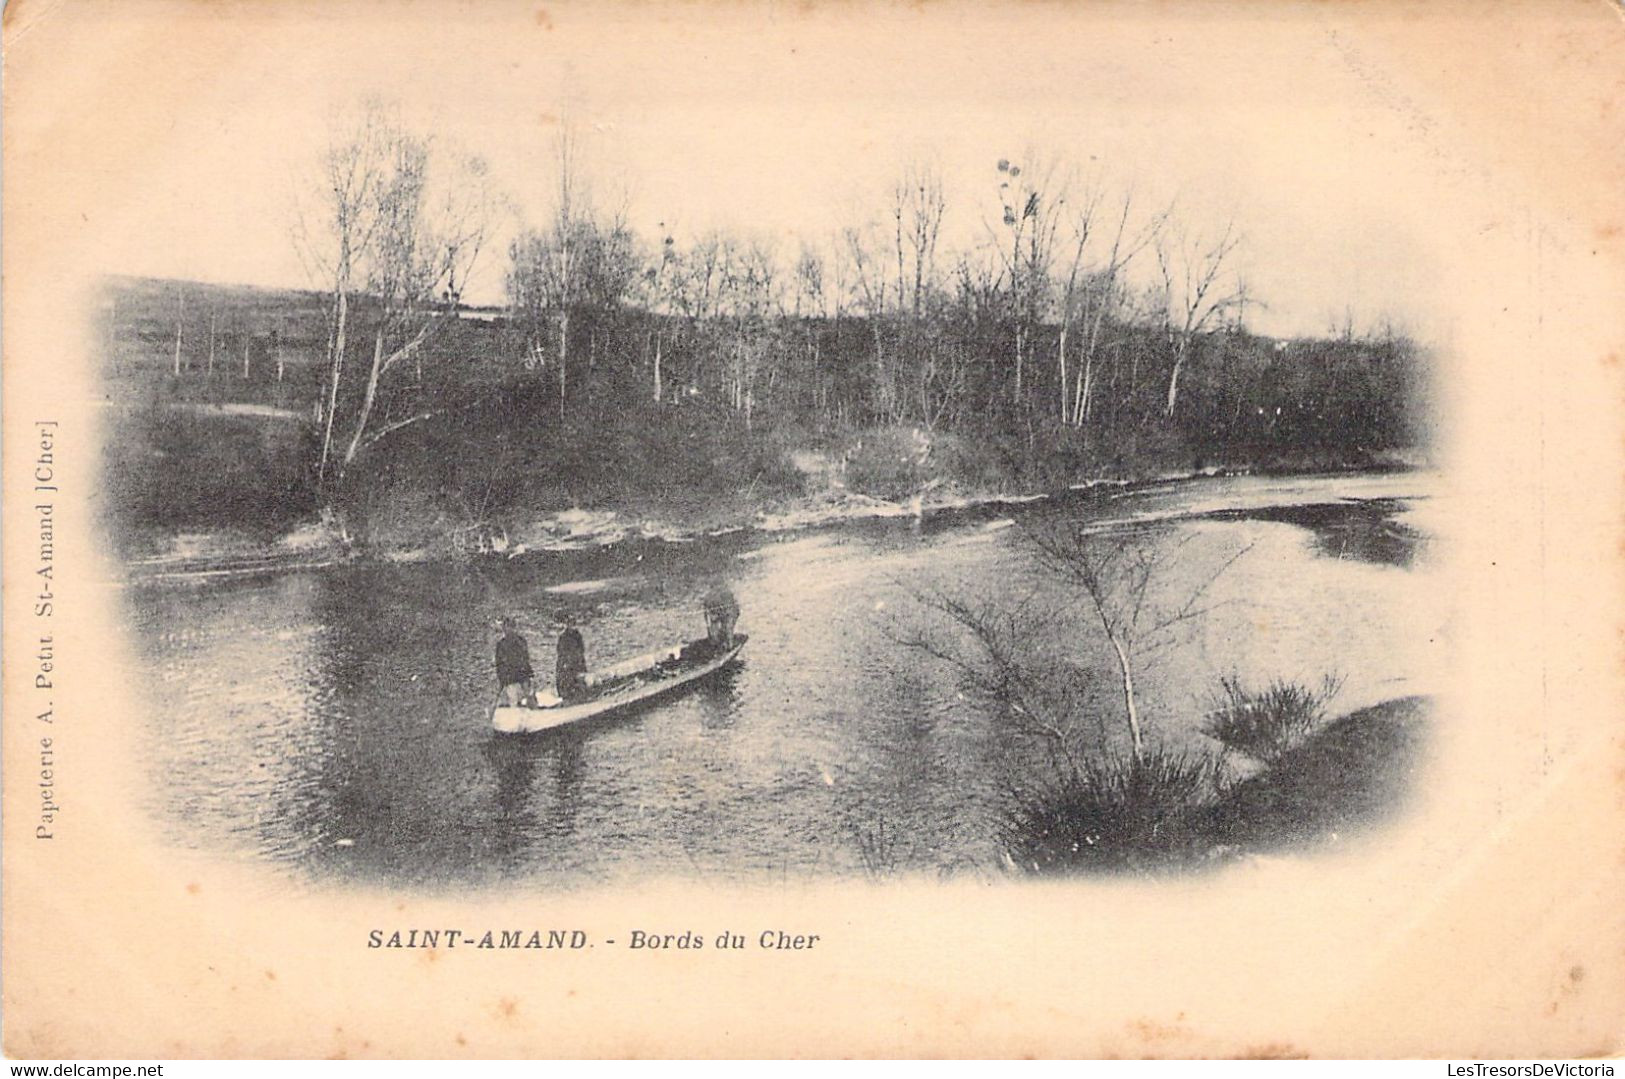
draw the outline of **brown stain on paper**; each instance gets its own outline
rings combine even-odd
[[[1287,1043],[1267,1043],[1259,1045],[1248,1046],[1233,1058],[1241,1060],[1302,1060],[1311,1058],[1309,1052]]]
[[[1128,1030],[1146,1045],[1159,1045],[1188,1036],[1188,1032],[1179,1026],[1162,1024],[1150,1019],[1137,1019],[1128,1024]]]

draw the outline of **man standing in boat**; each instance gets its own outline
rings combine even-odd
[[[734,639],[734,626],[739,616],[740,610],[735,596],[725,584],[718,581],[708,591],[704,600],[708,641],[714,651],[721,652],[731,647]]]
[[[569,624],[567,619],[560,615],[555,618],[565,626],[558,639],[555,678],[555,693],[565,702],[579,699],[586,694],[587,688],[585,678],[587,671],[584,640],[579,630]]]
[[[534,675],[526,641],[517,631],[512,618],[503,617],[498,624],[502,634],[496,645],[495,658],[498,679],[500,687],[499,703],[511,707],[518,706],[530,700]]]

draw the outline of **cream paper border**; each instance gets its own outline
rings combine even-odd
[[[4,156],[4,1049],[12,1057],[989,1055],[1092,1056],[1558,1056],[1618,1054],[1625,1027],[1625,880],[1621,490],[1625,274],[1625,31],[1618,8],[1600,2],[1149,5],[827,6],[414,4],[24,0],[5,9]],[[115,577],[90,527],[97,435],[84,327],[86,267],[101,264],[109,217],[161,192],[140,187],[149,165],[168,152],[165,121],[198,93],[229,81],[255,42],[293,23],[326,31],[337,48],[387,49],[454,23],[512,35],[618,16],[732,20],[742,35],[763,10],[860,44],[873,19],[910,19],[928,47],[987,17],[1015,20],[1035,34],[1084,33],[1091,19],[1314,21],[1336,28],[1368,62],[1375,91],[1406,116],[1460,199],[1457,219],[1437,222],[1459,245],[1440,287],[1458,325],[1448,370],[1446,545],[1453,568],[1455,670],[1418,808],[1387,832],[1334,856],[1270,861],[1176,882],[798,884],[730,890],[690,885],[527,896],[521,889],[438,897],[343,888],[304,890],[258,866],[180,854],[162,845],[134,802],[141,785],[164,782],[130,765],[135,692],[107,676],[126,647],[105,582]],[[374,926],[476,924],[719,932],[780,928],[822,935],[813,952],[532,955],[367,951],[364,934]],[[48,626],[33,614],[39,535],[32,475],[37,420],[56,420],[56,608]],[[37,841],[39,693],[32,684],[39,633],[54,635],[58,836]]]

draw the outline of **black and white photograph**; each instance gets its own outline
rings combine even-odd
[[[523,1041],[529,998],[497,992],[486,1042],[428,1020],[361,1046],[272,1009],[232,1036],[230,993],[281,989],[272,959],[229,978],[177,954],[174,977],[221,1002],[157,1055],[772,1055],[1429,1056],[1476,1046],[1444,1017],[1410,1040],[1328,1017],[1401,1005],[1375,988],[1429,948],[1425,895],[1447,896],[1571,776],[1619,713],[1601,706],[1619,664],[1556,592],[1617,625],[1619,559],[1581,568],[1552,545],[1616,541],[1565,513],[1618,511],[1618,478],[1586,500],[1548,492],[1578,442],[1618,449],[1618,434],[1556,400],[1605,401],[1549,359],[1562,351],[1601,385],[1609,370],[1584,351],[1617,323],[1619,235],[1576,223],[1587,181],[1545,189],[1480,141],[1499,105],[1446,107],[1496,72],[1526,23],[1573,42],[1592,9],[1556,1],[1510,14],[1441,76],[1429,44],[1473,22],[1452,5],[1032,5],[75,3],[7,9],[8,318],[46,325],[18,274],[60,272],[60,352],[7,333],[8,740],[7,872],[86,838],[173,877],[153,898],[236,938],[326,920],[293,965],[324,1001],[323,968],[385,988],[440,964],[478,980],[476,948],[534,952],[528,978],[609,957],[658,1001],[684,995],[683,952],[730,950],[927,979],[905,918],[862,932],[880,951],[857,956],[853,926],[902,897],[970,940],[985,916],[1000,935],[944,992],[982,1010],[1012,984],[1058,1012],[998,1020],[814,1043],[815,1021],[618,1041],[612,1020],[540,1046]],[[1598,1049],[1620,989],[1618,918],[1595,922],[1597,955],[1553,943],[1538,962],[1585,1003],[1568,1027],[1548,1016],[1503,1043],[1568,1057]],[[1337,973],[1278,1015],[1314,1015],[1320,1041],[1224,1000],[1223,975],[1280,979],[1287,959]],[[94,1036],[12,1022],[9,1054],[75,1053]],[[1069,954],[1100,959],[1075,998],[1049,992]],[[781,897],[801,920],[709,921]],[[1096,1000],[1151,1016],[1066,1030]],[[1601,146],[1552,134],[1548,165]],[[1121,937],[1098,953],[1064,911]],[[72,43],[64,68],[39,74],[45,41]],[[979,997],[977,969],[998,951],[1009,963]],[[740,961],[726,996],[763,985]]]
[[[1320,156],[1258,190],[1205,152],[1206,114],[1145,139],[1121,108],[1074,91],[954,117],[1010,77],[996,72],[887,129],[794,61],[771,82],[747,57],[727,57],[740,82],[789,107],[798,81],[820,109],[739,118],[732,100],[592,104],[630,72],[580,72],[559,115],[492,125],[432,84],[310,115],[306,161],[283,143],[248,195],[214,187],[208,201],[283,288],[145,275],[109,277],[98,314],[105,337],[105,519],[130,574],[123,599],[154,732],[151,769],[186,774],[151,809],[190,841],[282,861],[306,872],[418,885],[536,879],[555,885],[643,875],[1062,873],[1192,869],[1275,848],[1345,842],[1401,804],[1428,741],[1430,674],[1448,639],[1429,575],[1433,351],[1426,236],[1369,191],[1374,164]],[[188,217],[149,222],[206,279],[213,254]],[[240,220],[244,202],[280,196],[291,212]]]

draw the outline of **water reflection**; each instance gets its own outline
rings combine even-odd
[[[567,841],[575,831],[583,777],[585,732],[559,731],[530,738],[492,739],[486,744],[486,755],[495,773],[495,813],[492,819],[492,852],[498,866],[505,875],[524,866],[531,837],[543,834]]]
[[[690,691],[699,707],[702,727],[709,731],[725,731],[733,727],[741,698],[736,682],[738,668],[737,664],[724,669],[713,677],[704,681]]]
[[[1426,537],[1397,519],[1406,509],[1406,503],[1393,499],[1372,500],[1237,511],[1215,515],[1219,519],[1274,521],[1296,525],[1310,531],[1319,552],[1331,558],[1350,559],[1409,568],[1426,548]]]
[[[148,767],[168,781],[155,789],[153,810],[180,844],[286,862],[316,876],[435,888],[534,878],[558,884],[654,875],[749,877],[993,866],[1004,788],[1034,763],[1033,746],[962,699],[954,673],[895,642],[897,627],[925,617],[916,598],[930,582],[1007,597],[1033,590],[1064,600],[1005,522],[1021,510],[1003,506],[927,522],[881,521],[790,535],[729,537],[714,544],[646,544],[469,565],[354,566],[253,581],[129,590],[130,624],[142,663],[130,676],[146,696]],[[1165,740],[1200,739],[1193,721],[1219,673],[1314,678],[1334,666],[1351,677],[1340,707],[1424,690],[1437,615],[1413,541],[1393,518],[1415,494],[1378,499],[1367,477],[1230,483],[1090,500],[1072,508],[1104,521],[1168,520],[1191,552],[1190,579],[1245,544],[1253,547],[1223,578],[1223,606],[1148,668],[1144,689],[1147,720]],[[520,739],[492,735],[486,710],[495,692],[490,625],[503,612],[517,617],[539,671],[551,667],[555,612],[563,608],[600,662],[703,633],[700,597],[719,576],[741,597],[749,642],[740,664],[682,694],[609,721]],[[1117,730],[1109,654],[1083,618],[1068,631],[1078,670],[1096,679],[1088,710],[1103,730]],[[1349,483],[1372,499],[1339,502]]]

